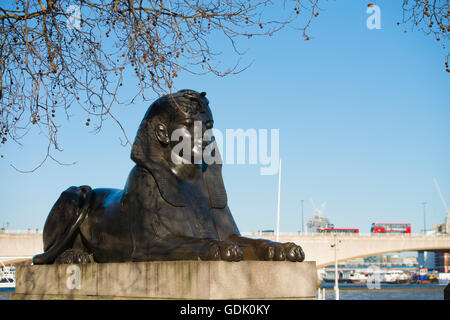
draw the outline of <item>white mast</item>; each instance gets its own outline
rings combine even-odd
[[[278,194],[278,199],[277,216],[276,235],[276,240],[278,243],[279,239],[279,232],[280,214],[280,204],[281,186],[281,174],[282,164],[282,160],[280,157],[279,164],[279,169]]]
[[[434,178],[433,178],[435,185],[436,188],[441,200],[447,215],[447,218],[450,218],[450,211],[448,206],[442,194],[438,183],[436,179]]]

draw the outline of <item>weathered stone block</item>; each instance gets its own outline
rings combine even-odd
[[[79,265],[55,265],[23,266],[18,267],[16,278],[16,290],[11,299],[314,299],[316,292],[317,275],[315,262],[294,263],[290,262],[256,261],[227,262],[221,261],[163,261],[159,262],[87,264]]]
[[[98,285],[98,295],[103,296],[111,296],[109,295],[128,297],[143,297],[147,296],[147,274],[146,267],[147,263],[106,263],[104,264],[98,264],[99,275],[97,279]]]

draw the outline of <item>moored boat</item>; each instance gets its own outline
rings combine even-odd
[[[439,273],[438,277],[439,283],[439,284],[446,285],[450,283],[450,273]]]
[[[0,290],[13,290],[15,287],[15,267],[13,266],[5,266],[1,261],[0,270]]]
[[[352,270],[349,275],[349,279],[348,277],[350,283],[361,284],[367,283],[368,278],[368,274],[366,273],[359,272],[354,270]]]
[[[384,272],[383,271],[381,283],[382,282],[383,283],[396,284],[407,283],[411,282],[411,276],[402,270],[398,270],[394,269],[392,270],[388,270]]]
[[[428,269],[426,268],[420,268],[418,272],[415,274],[414,274],[412,278],[415,283],[420,284],[432,284],[439,283],[439,279],[433,274],[428,272]]]

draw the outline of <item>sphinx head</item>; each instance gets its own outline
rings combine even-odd
[[[162,162],[169,166],[176,175],[182,166],[184,171],[204,166],[203,156],[205,149],[213,140],[211,132],[213,125],[213,118],[205,92],[199,93],[192,90],[181,90],[176,93],[159,98],[149,108],[139,128],[132,150],[132,160],[138,164],[148,168],[152,165],[148,162]]]

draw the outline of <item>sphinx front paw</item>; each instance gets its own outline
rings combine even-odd
[[[242,260],[242,252],[237,244],[229,241],[207,240],[207,241],[199,257],[203,260],[215,260],[234,261],[238,261]]]
[[[268,240],[261,240],[256,246],[256,250],[258,258],[262,260],[285,261],[286,260],[294,262],[301,262],[305,260],[305,255],[301,247],[291,242],[283,243],[275,242]]]
[[[58,264],[81,264],[94,262],[92,253],[91,255],[82,250],[74,249],[68,249],[56,258],[55,263]]]
[[[304,261],[305,257],[304,251],[302,250],[301,246],[294,244],[296,243],[289,242],[287,243],[282,243],[281,245],[283,248],[285,252],[286,260],[292,261],[295,262],[300,262]]]

